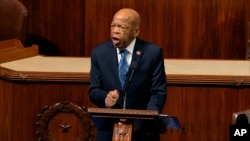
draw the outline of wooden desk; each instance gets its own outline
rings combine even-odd
[[[192,141],[196,140],[203,141],[222,141],[229,140],[229,126],[232,122],[232,113],[249,108],[250,102],[250,62],[245,60],[189,60],[165,59],[165,67],[167,75],[168,92],[168,98],[163,112],[178,117],[184,129],[178,130],[170,130],[165,134],[160,135],[162,140],[181,141]],[[0,72],[1,76],[0,87],[0,124],[2,128],[0,128],[0,139],[6,141],[37,140],[36,131],[36,126],[37,114],[42,112],[43,107],[54,104],[61,101],[70,101],[78,105],[88,107],[94,107],[88,98],[90,59],[81,57],[50,57],[37,55],[35,56],[3,63],[0,64]]]
[[[191,59],[187,60],[185,59],[165,59],[165,70],[167,74],[167,83],[172,84],[192,84],[231,85],[250,85],[250,61],[246,60],[203,60]],[[41,56],[37,55],[37,56],[30,57],[0,64],[2,72],[1,76],[6,78],[10,80],[16,80],[39,81],[56,81],[85,82],[89,82],[90,58],[78,57],[53,57]]]

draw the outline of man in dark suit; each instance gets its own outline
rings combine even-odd
[[[89,94],[90,99],[96,106],[103,108],[105,107],[110,108],[120,108],[144,110],[156,110],[161,113],[165,103],[167,95],[166,92],[166,79],[162,49],[156,45],[142,40],[137,37],[140,31],[140,15],[134,9],[125,8],[120,10],[115,14],[111,23],[111,40],[108,41],[99,45],[93,49],[91,57],[90,85]],[[159,130],[153,120],[143,121],[137,120],[136,122],[128,120],[128,122],[134,122],[133,141],[159,141],[160,139]],[[112,136],[114,123],[117,122],[116,119],[98,118],[93,118],[97,131],[96,141],[112,141]],[[119,76],[119,65],[121,57],[120,51],[126,49],[128,53],[126,56],[127,65],[135,65],[126,73],[128,74],[124,86],[120,80],[121,76]],[[126,100],[124,105],[124,91],[126,91]],[[127,87],[128,83],[131,84]]]

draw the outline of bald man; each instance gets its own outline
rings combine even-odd
[[[140,26],[141,20],[138,12],[129,8],[125,8],[116,12],[110,25],[111,38],[110,40],[99,45],[92,50],[91,59],[90,82],[89,96],[91,101],[97,106],[101,108],[114,108],[119,109],[123,108],[127,109],[150,110],[156,110],[161,113],[165,103],[167,95],[166,92],[166,78],[163,58],[162,49],[156,45],[138,38],[140,31]],[[134,141],[159,141],[160,139],[159,133],[160,129],[156,125],[153,120],[133,120],[129,119],[125,121],[133,123],[134,127],[132,139]],[[101,118],[93,118],[97,130],[96,141],[112,141],[113,128],[115,122],[116,124],[120,119]],[[133,66],[133,76],[130,69],[125,77],[125,84],[120,80],[119,69],[122,53],[125,48],[127,53],[125,59],[127,64]]]

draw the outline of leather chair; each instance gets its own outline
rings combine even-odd
[[[26,8],[22,3],[17,0],[0,0],[0,41],[5,40],[12,39],[16,39],[20,40],[23,45],[25,41],[26,32],[27,28],[27,19],[28,13]]]
[[[250,124],[250,109],[248,109],[246,110],[234,113],[233,114],[233,124],[242,125]]]

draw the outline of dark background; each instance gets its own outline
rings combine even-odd
[[[141,14],[142,21],[140,38],[150,41],[157,44],[163,48],[164,58],[181,58],[204,59],[246,59],[247,37],[247,21],[250,21],[250,4],[249,0],[140,0],[72,0],[19,0],[25,5],[29,12],[28,31],[27,46],[34,43],[39,45],[41,54],[49,55],[72,56],[80,56],[89,57],[93,47],[109,38],[110,29],[109,29],[113,14],[120,8],[128,7],[133,8]]]

